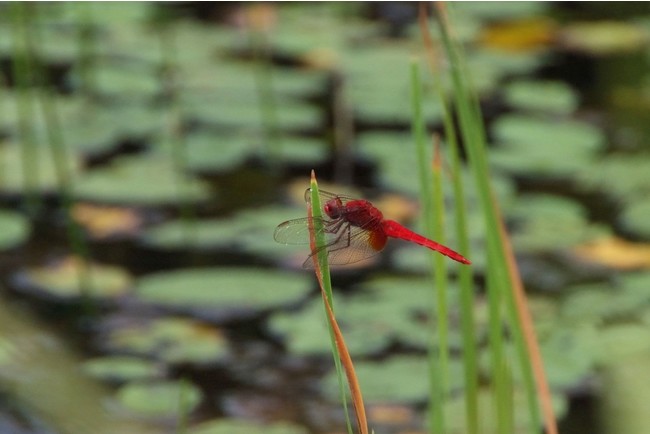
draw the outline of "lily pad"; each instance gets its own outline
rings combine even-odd
[[[154,382],[130,383],[120,388],[117,393],[118,401],[127,409],[147,417],[180,417],[179,411],[188,413],[198,406],[202,398],[202,394],[199,388],[188,382],[182,381],[160,381]]]
[[[157,273],[143,277],[137,283],[136,290],[139,298],[143,301],[172,308],[192,310],[195,314],[212,316],[216,314],[237,316],[245,314],[249,315],[300,301],[310,292],[312,280],[311,276],[290,274],[283,272],[245,268],[208,268],[206,269],[190,269]]]
[[[85,263],[74,257],[66,257],[48,265],[28,268],[15,276],[15,282],[21,290],[28,291],[50,299],[59,300],[77,300],[82,297],[88,296],[102,300],[111,300],[122,296],[130,292],[131,286],[131,277],[127,271],[118,267],[93,263]],[[83,276],[87,276],[87,281]]]
[[[643,354],[647,354],[650,349],[650,329],[646,326],[635,324],[617,324],[605,328],[599,334],[599,343],[601,350],[601,357],[599,362],[605,364],[620,362],[621,359]]]
[[[105,343],[112,351],[125,352],[154,358],[168,364],[188,363],[199,364],[208,364],[223,361],[229,354],[228,344],[220,331],[190,319],[176,318],[171,317],[120,325],[109,331]]]
[[[562,45],[569,49],[596,55],[612,55],[639,50],[647,46],[649,35],[646,29],[631,22],[605,20],[603,21],[581,22],[570,23],[566,25],[561,33],[560,38]]]
[[[305,245],[281,245],[273,240],[273,232],[276,226],[281,222],[295,218],[300,218],[306,212],[296,207],[281,207],[272,206],[257,208],[243,211],[232,216],[228,219],[211,219],[197,220],[188,227],[187,222],[180,220],[169,221],[145,230],[145,242],[154,247],[165,249],[177,249],[190,248],[202,250],[234,249],[242,252],[260,255],[273,260],[284,259],[299,255],[305,258],[309,253],[309,247]]]
[[[556,327],[553,333],[542,342],[541,349],[548,380],[551,387],[555,389],[566,390],[577,386],[589,376],[594,374],[595,364],[601,353],[601,349],[598,336],[600,332],[592,324],[582,324],[570,328]]]
[[[288,422],[276,422],[264,425],[247,420],[229,419],[217,419],[204,422],[194,426],[187,430],[188,434],[308,434],[307,429]]]
[[[12,211],[0,210],[0,250],[7,250],[22,244],[28,238],[30,231],[28,220],[20,214]]]
[[[90,359],[84,362],[82,366],[83,371],[97,378],[108,381],[115,382],[124,382],[138,380],[146,380],[160,377],[163,373],[161,367],[150,361],[141,358],[128,356],[108,356]]]
[[[412,114],[411,100],[407,97],[411,93],[410,74],[410,64],[415,47],[401,42],[394,42],[380,46],[363,46],[349,51],[344,61],[344,73],[350,81],[348,86],[351,104],[356,115],[366,122],[385,124],[397,124],[410,125]],[[423,115],[427,122],[435,122],[442,119],[442,110],[436,98],[423,98]],[[432,92],[432,86],[430,82],[423,81],[424,92]],[[376,74],[380,69],[382,74]]]
[[[11,142],[0,146],[0,191],[11,193],[22,193],[29,188],[37,192],[52,192],[58,190],[60,182],[56,168],[53,162],[51,150],[47,146],[43,146],[39,143],[32,148],[21,148],[21,144]],[[63,159],[69,177],[74,179],[80,171],[81,162],[79,156],[67,154]],[[24,170],[29,171],[29,165],[32,167],[29,179],[25,180]],[[23,164],[23,161],[29,161],[28,165]]]
[[[504,115],[495,122],[493,130],[497,142],[500,146],[491,151],[490,156],[494,165],[513,173],[530,175],[535,174],[551,176],[570,176],[575,172],[593,162],[604,145],[604,135],[597,128],[585,123],[573,121],[567,121],[547,120],[542,118],[518,115]]]
[[[406,345],[424,349],[431,338],[432,328],[428,327],[433,295],[432,283],[426,279],[384,278],[372,282],[359,289],[363,292],[348,296],[340,296],[334,299],[334,307],[337,320],[340,324],[350,352],[354,356],[364,356],[379,353],[396,342]],[[291,351],[298,354],[311,354],[326,353],[330,351],[329,334],[321,300],[316,298],[306,308],[296,313],[282,313],[274,315],[269,322],[271,329],[285,339]],[[461,349],[461,337],[457,328],[451,328],[450,333],[450,345],[457,349]]]
[[[537,81],[519,80],[507,85],[504,90],[504,95],[507,102],[515,108],[533,111],[537,111],[561,115],[567,115],[572,113],[577,109],[579,101],[577,93],[567,83],[556,81]]]
[[[650,177],[648,177],[648,155],[644,154],[632,155],[619,155],[613,154],[593,162],[589,165],[577,169],[577,181],[581,187],[586,189],[604,191],[624,203],[645,203],[650,192]]]
[[[646,240],[650,240],[650,223],[648,217],[650,214],[650,201],[646,200],[641,200],[637,202],[629,204],[625,207],[621,216],[621,223],[627,232],[632,233]]]
[[[427,358],[422,356],[395,356],[380,362],[368,361],[359,361],[355,363],[355,368],[365,401],[378,403],[385,402],[397,403],[406,402],[424,402],[430,396],[430,389],[428,377],[429,365]],[[462,387],[462,365],[453,361],[450,365],[451,371],[447,377],[453,389]],[[338,395],[338,384],[336,372],[332,371],[323,380],[326,393],[335,400]]]
[[[599,323],[604,322],[610,322],[614,320],[631,319],[640,315],[642,310],[650,304],[650,273],[640,272],[624,276],[623,284],[615,287],[598,283],[578,285],[569,288],[570,292],[563,301],[561,311],[563,316],[573,322],[587,321]]]
[[[186,178],[175,173],[173,160],[158,154],[145,157],[118,158],[110,167],[95,170],[81,176],[77,181],[75,187],[75,195],[82,199],[90,201],[98,201],[116,204],[161,205],[178,204],[183,202],[192,203],[207,199],[209,195],[209,191],[206,185],[196,179]]]
[[[557,196],[547,195],[530,195],[520,197],[508,211],[508,216],[514,220],[513,243],[517,249],[530,251],[566,249],[587,241],[595,239],[607,234],[608,229],[602,225],[590,224],[587,220],[585,211],[581,205],[572,200]]]
[[[122,98],[146,100],[153,98],[162,90],[162,82],[155,72],[154,68],[145,68],[141,65],[132,65],[114,62],[97,65],[94,72],[96,75],[96,89],[99,93]]]

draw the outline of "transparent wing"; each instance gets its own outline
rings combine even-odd
[[[382,250],[386,241],[386,237],[383,231],[377,232],[374,227],[364,229],[359,227],[353,226],[348,223],[340,227],[338,231],[334,232],[326,232],[326,245],[313,252],[303,264],[303,268],[313,268],[313,256],[322,250],[326,250],[328,254],[328,261],[330,265],[345,265],[361,261],[374,256]]]
[[[336,194],[319,189],[319,195],[321,203],[323,207],[328,200],[339,198],[343,204],[356,199],[345,195]],[[311,187],[305,190],[304,196],[305,202],[310,203],[311,201]]]
[[[274,240],[279,243],[284,244],[309,244],[310,241],[309,236],[309,224],[310,218],[300,218],[302,219],[297,219],[286,221],[277,226],[274,233]]]

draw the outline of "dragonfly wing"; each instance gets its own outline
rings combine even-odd
[[[309,218],[300,218],[302,219],[297,219],[286,221],[277,226],[274,233],[274,238],[278,243],[285,244],[309,244]]]
[[[339,237],[338,232],[342,230],[344,223],[339,220],[334,220],[322,218],[312,219],[311,217],[303,218],[286,221],[277,226],[274,233],[274,238],[278,243],[285,244],[310,244],[310,233],[309,231],[310,223],[314,223],[315,233],[316,236],[323,234],[326,246],[335,243]]]
[[[328,253],[328,261],[330,265],[345,265],[361,261],[369,258],[380,252],[385,244],[386,237],[383,233],[354,226],[348,224],[343,227],[337,232],[335,237],[328,233],[328,237],[331,241],[327,244],[316,251],[307,259],[303,265],[306,268],[313,268],[313,262],[312,257],[321,250],[326,250]]]

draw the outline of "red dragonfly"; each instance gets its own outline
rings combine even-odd
[[[380,252],[384,248],[389,237],[403,239],[427,247],[463,264],[472,263],[460,254],[445,246],[424,237],[408,229],[395,221],[384,219],[382,212],[372,205],[369,201],[356,199],[319,190],[323,214],[320,227],[326,241],[325,245],[319,249],[327,249],[329,263],[333,265],[345,265],[366,259]],[[309,225],[311,217],[307,217],[283,222],[275,229],[274,238],[277,242],[284,244],[309,244]],[[313,267],[312,257],[317,251],[312,253],[303,264],[304,269]],[[309,188],[305,193],[305,199],[308,203],[311,192]]]

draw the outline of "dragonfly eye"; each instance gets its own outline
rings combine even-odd
[[[341,215],[340,208],[339,204],[333,201],[329,201],[325,204],[324,209],[325,213],[331,218],[334,219],[339,218]]]

